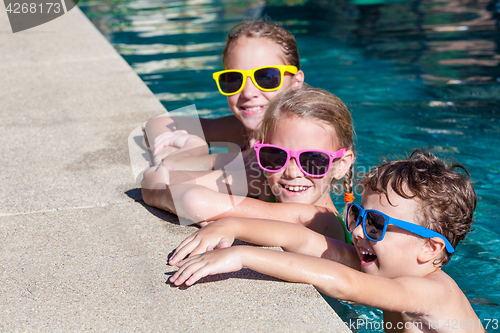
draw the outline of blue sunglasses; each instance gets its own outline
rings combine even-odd
[[[416,224],[396,219],[386,215],[376,210],[365,209],[354,203],[348,203],[345,223],[348,231],[352,233],[357,226],[362,223],[363,232],[368,239],[372,241],[380,241],[384,238],[388,225],[391,224],[401,228],[417,235],[427,238],[440,237],[445,243],[446,248],[449,253],[454,253],[454,248],[446,238],[441,234],[429,229]]]

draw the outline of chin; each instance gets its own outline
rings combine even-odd
[[[262,117],[251,117],[253,118],[245,117],[247,118],[242,118],[241,121],[245,128],[252,131],[257,130],[259,129],[262,121]]]
[[[310,200],[308,198],[286,197],[280,196],[279,198],[280,202],[285,203],[296,203],[307,204],[311,204]]]

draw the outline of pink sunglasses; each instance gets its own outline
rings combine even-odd
[[[284,169],[287,165],[292,157],[296,160],[297,164],[302,172],[306,175],[312,177],[322,177],[328,173],[334,160],[343,156],[346,150],[345,147],[336,152],[317,150],[291,150],[278,146],[267,144],[263,144],[259,141],[255,143],[254,147],[259,165],[264,170],[270,172],[278,172]]]

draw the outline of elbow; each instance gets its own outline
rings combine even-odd
[[[207,212],[209,212],[208,205],[209,205],[208,198],[210,198],[210,194],[206,192],[213,192],[208,189],[202,187],[196,186],[191,186],[186,190],[179,194],[173,197],[174,204],[178,215],[186,218],[191,220],[196,223],[208,220],[212,216],[208,216]]]
[[[153,206],[153,203],[151,190],[145,188],[141,188],[142,200],[143,198],[144,203],[148,205],[149,206]]]

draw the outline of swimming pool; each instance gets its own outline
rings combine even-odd
[[[219,94],[211,76],[212,72],[221,69],[220,54],[225,36],[229,28],[246,17],[260,17],[264,15],[285,25],[296,37],[301,53],[302,66],[309,84],[326,89],[343,99],[352,111],[357,135],[357,170],[361,172],[380,162],[382,156],[408,153],[415,147],[428,147],[440,156],[452,158],[466,166],[471,173],[478,196],[475,230],[468,235],[444,270],[451,275],[466,294],[481,320],[500,319],[500,204],[500,146],[500,38],[499,29],[500,5],[499,1],[419,1],[345,0],[327,1],[316,0],[222,1],[199,0],[193,1],[83,0],[79,6],[137,72],[168,110],[173,110],[193,103],[204,117],[217,117],[229,114],[225,98]],[[380,312],[366,307],[345,307],[332,303],[344,320],[357,316],[372,320],[381,320]]]

